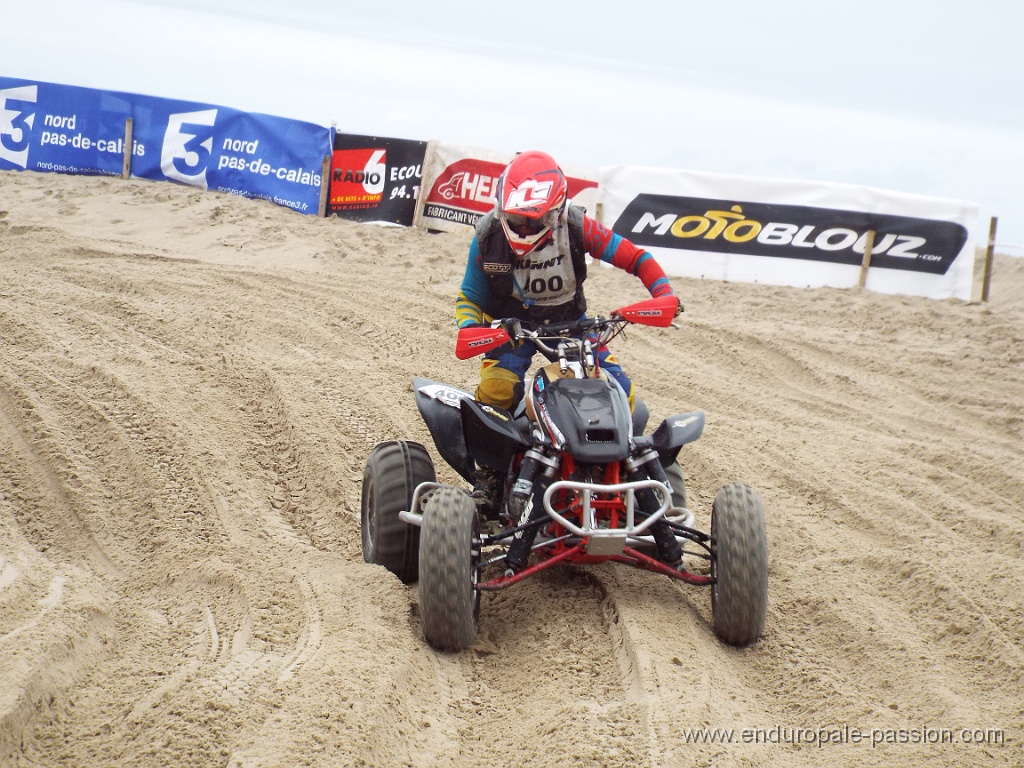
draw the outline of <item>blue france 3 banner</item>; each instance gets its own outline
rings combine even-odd
[[[177,182],[211,190],[268,200],[306,214],[317,215],[319,207],[322,163],[333,151],[332,129],[299,121],[238,111],[230,108],[160,98],[0,77],[0,170],[28,170],[83,174],[120,175],[123,167],[126,118],[132,118],[131,176],[139,178]]]

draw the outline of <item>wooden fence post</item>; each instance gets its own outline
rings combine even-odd
[[[130,178],[131,172],[131,162],[133,154],[133,118],[127,117],[125,123],[125,131],[123,153],[123,158],[122,179]]]
[[[319,206],[318,215],[322,218],[326,216],[327,203],[330,184],[331,155],[326,155],[323,159],[321,171],[321,184]]]
[[[986,258],[984,268],[981,298],[981,302],[989,302],[989,296],[993,262],[994,251],[998,218],[993,216],[991,219],[989,237],[986,252]]]
[[[866,232],[864,254],[858,284],[861,289],[865,287],[867,275],[871,262],[875,233],[874,229]]]

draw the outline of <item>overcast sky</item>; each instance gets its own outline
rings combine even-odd
[[[346,2],[338,0],[16,0],[0,11],[0,75],[202,102],[331,125],[336,120],[340,131],[422,140],[433,139],[503,152],[539,147],[570,166],[636,165],[851,183],[977,203],[982,208],[975,238],[984,245],[991,216],[998,216],[1000,249],[1024,257],[1024,2],[1020,0],[735,0],[720,4],[682,0],[631,0],[622,3],[467,0]]]

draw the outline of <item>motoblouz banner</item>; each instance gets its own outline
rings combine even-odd
[[[780,285],[849,287],[858,285],[870,231],[875,232],[865,287],[879,292],[970,299],[973,282],[974,241],[972,230],[976,224],[977,207],[972,204],[847,185],[723,176],[691,172],[648,169],[602,168],[601,187],[605,197],[605,219],[617,233],[652,251],[669,274]]]
[[[126,118],[133,118],[132,177],[169,181],[270,201],[313,216],[318,213],[323,159],[331,154],[331,129],[288,119],[240,112],[229,108],[168,99],[42,83],[0,78],[0,168],[75,173],[121,174]]]
[[[422,194],[415,221],[416,225],[433,230],[454,232],[472,228],[494,205],[498,178],[515,155],[502,155],[477,149],[463,148],[432,141],[427,145],[424,179],[426,194]],[[576,204],[588,206],[597,188],[596,173],[561,165],[567,180],[569,197]]]
[[[422,181],[422,172],[427,142],[347,134],[335,134],[328,200],[328,213],[357,221],[387,222],[405,226],[412,226]]]

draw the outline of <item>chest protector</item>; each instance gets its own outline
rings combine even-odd
[[[492,318],[513,317],[536,322],[558,322],[577,319],[587,311],[582,287],[586,277],[585,251],[583,245],[583,209],[569,205],[564,223],[553,231],[553,236],[541,247],[522,257],[517,257],[507,242],[500,222],[492,210],[477,223],[476,236],[482,259],[482,266],[489,283],[490,297],[483,309]]]

